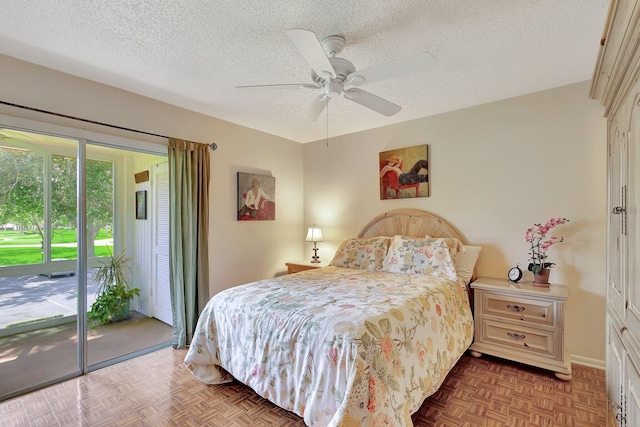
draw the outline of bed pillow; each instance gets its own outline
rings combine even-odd
[[[417,238],[397,235],[393,237],[382,267],[383,271],[402,273],[416,273],[446,278],[454,281],[458,279],[455,267],[456,254],[462,249],[462,244],[456,238]]]
[[[482,249],[480,246],[474,246],[464,245],[462,251],[457,254],[455,262],[456,271],[459,278],[463,280],[465,284],[469,284],[472,278],[476,262]]]
[[[378,271],[382,269],[382,265],[385,258],[390,241],[390,237],[373,237],[371,238],[350,238],[343,241],[334,256],[330,264],[335,266],[373,271]]]

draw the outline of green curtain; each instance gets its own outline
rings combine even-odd
[[[170,219],[170,282],[173,319],[173,348],[184,348],[191,342],[198,318],[209,298],[208,237],[209,205],[210,155],[208,145],[178,139],[170,138],[168,155],[169,175]]]

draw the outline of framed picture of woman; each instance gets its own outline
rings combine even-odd
[[[237,173],[238,193],[238,201],[237,220],[242,221],[275,220],[275,177],[239,172]]]

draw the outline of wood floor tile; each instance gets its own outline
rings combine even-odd
[[[302,427],[304,423],[300,417],[279,408],[239,383],[208,386],[197,381],[182,364],[186,351],[167,348],[93,372],[85,376],[0,403],[0,427],[31,426],[146,426]],[[579,427],[604,426],[606,415],[604,370],[573,365],[573,379],[568,382],[559,381],[549,372],[486,357],[477,359],[465,355],[448,376],[440,390],[430,397],[412,417],[415,427],[551,427],[570,426]]]

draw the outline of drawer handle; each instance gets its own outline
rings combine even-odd
[[[522,340],[526,338],[526,335],[517,333],[507,332],[507,336],[515,340]]]
[[[507,307],[510,310],[514,312],[521,312],[525,310],[525,307],[520,306],[516,305],[508,304]]]

